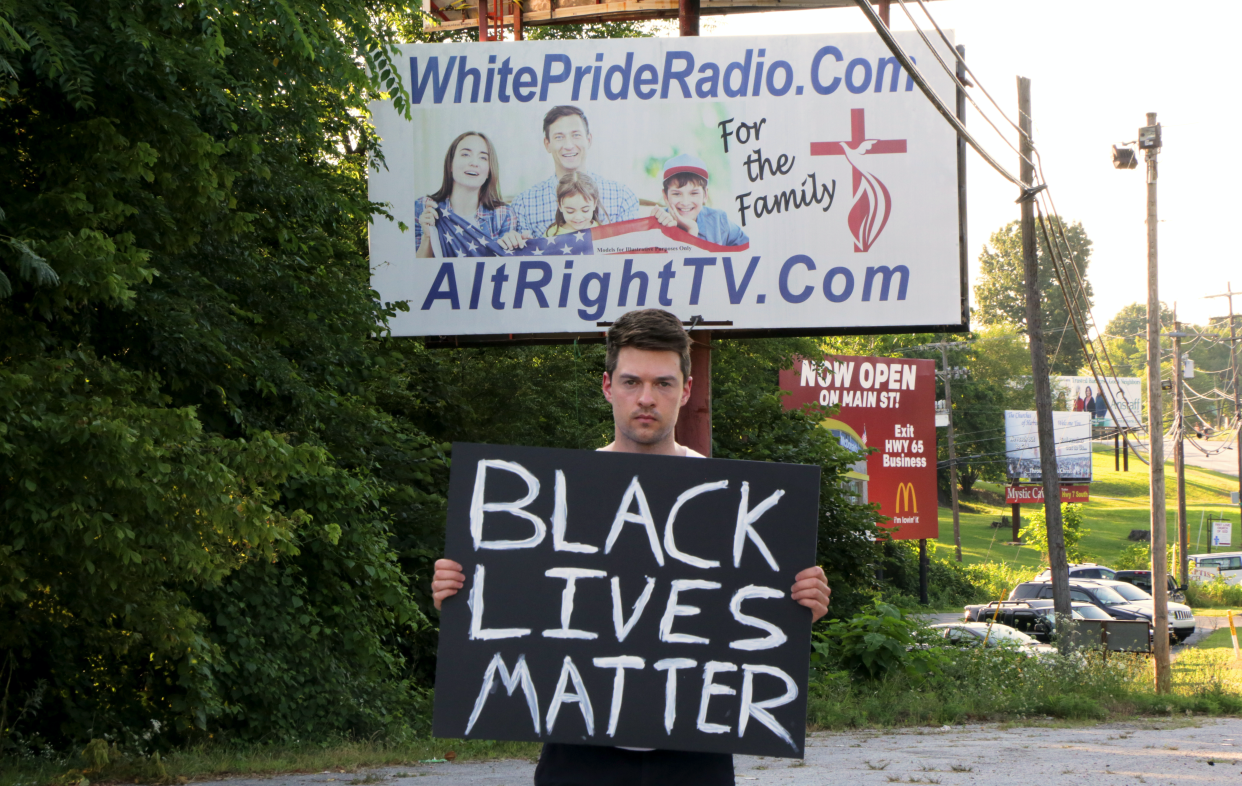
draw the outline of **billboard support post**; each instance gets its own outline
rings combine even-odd
[[[700,0],[679,0],[678,8],[679,28],[680,37],[699,37],[700,9]]]
[[[1037,257],[1033,200],[1036,193],[1032,188],[1034,178],[1030,82],[1028,78],[1018,76],[1018,96],[1020,127],[1020,176],[1025,188],[1020,200],[1027,325],[1035,391],[1035,403],[1042,483],[1044,489],[1048,550],[1055,613],[1059,619],[1069,620],[1072,615],[1068,578],[1068,568],[1061,513],[1059,476],[1052,413],[1052,400],[1047,357],[1044,349],[1041,300],[1038,290],[1039,273]]]
[[[1020,506],[1017,502],[1012,505],[1011,517],[1012,533],[1012,541],[1016,543],[1020,540]]]
[[[919,540],[919,571],[920,603],[923,605],[929,605],[929,559],[927,543],[927,539],[924,538]]]
[[[689,399],[679,412],[675,435],[678,442],[710,458],[712,454],[711,393],[711,331],[696,331],[691,328],[691,376],[694,380]]]

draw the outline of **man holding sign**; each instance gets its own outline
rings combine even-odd
[[[704,458],[673,439],[678,413],[691,394],[689,337],[675,315],[654,308],[626,313],[609,330],[603,393],[614,409],[614,441],[600,450],[604,452]],[[537,785],[678,784],[734,784],[732,755],[724,752],[657,750],[547,742],[534,776]],[[681,493],[667,520],[662,549],[657,539],[646,497],[635,474],[602,552],[611,551],[623,524],[646,524],[653,556],[663,568],[665,556],[699,568],[723,570],[721,563],[683,552],[690,544],[703,545],[691,518],[680,524],[681,549],[676,546],[672,524],[682,503],[694,495],[730,487],[726,479]],[[763,500],[756,469],[747,462],[719,462],[746,468],[756,485],[756,498],[748,502],[749,480],[733,485],[741,494],[736,533],[729,531],[735,569],[746,546],[761,552],[760,568],[776,570],[787,552],[774,542],[771,551],[754,527],[764,512],[775,506],[786,492],[780,489]],[[515,695],[515,688],[526,692],[537,734],[540,728],[534,680],[524,654],[510,658],[511,672],[499,653],[495,654],[469,723],[474,724],[490,695]],[[791,686],[785,697],[796,696],[789,673],[769,664],[741,664],[745,676],[740,718],[728,713],[741,735],[752,716],[792,746],[789,736],[767,709],[780,706],[779,700],[751,701],[754,680],[778,676]],[[744,599],[781,598],[785,592],[752,584],[737,590],[729,607],[734,621],[770,632],[767,637],[739,639],[728,645],[736,651],[764,650],[785,641],[785,633],[770,622],[741,612]],[[672,591],[660,630],[661,642],[708,644],[707,638],[672,632],[674,617],[700,615],[718,625],[709,609],[685,605],[689,598],[677,599],[679,590],[721,588],[720,582],[684,579],[672,582]],[[826,614],[830,593],[823,570],[813,566],[797,573],[788,598],[811,610],[812,622]],[[706,721],[710,697],[739,693],[714,679],[718,673],[739,672],[737,664],[712,660],[704,665],[703,693],[696,729],[722,739],[733,726]],[[603,571],[558,567],[544,574],[567,579],[561,611],[562,629],[544,630],[543,637],[596,639],[596,634],[570,628],[576,578],[603,577]],[[563,701],[577,702],[586,719],[592,713],[580,673],[567,655],[547,722],[549,735]],[[471,599],[471,639],[518,637],[530,634],[530,630],[484,628],[483,616],[482,563],[475,568]],[[467,585],[462,564],[443,558],[436,562],[432,588],[436,608]],[[690,658],[665,658],[652,665],[668,675],[662,734],[674,735],[677,672],[697,664]],[[566,475],[557,469],[557,511],[551,515],[558,551],[597,553],[600,547],[566,541]],[[617,725],[625,672],[643,668],[646,660],[632,656],[593,659],[615,668],[614,699],[607,735],[611,738]],[[503,509],[544,525],[537,516],[519,508],[538,495],[539,483],[515,462],[480,461],[477,485],[486,477],[486,465],[526,473],[529,493],[524,503],[492,503],[492,510]],[[612,579],[618,642],[625,639],[643,610],[657,579],[650,578],[626,625],[620,615],[620,583]],[[800,510],[812,512],[818,503],[792,489],[787,499]],[[476,507],[486,511],[481,485],[476,486],[472,517]],[[790,606],[768,616],[788,619]],[[568,693],[566,673],[573,679],[575,693]],[[647,549],[647,539],[631,537],[634,542]],[[475,550],[479,548],[481,533],[475,532]],[[518,541],[490,541],[494,544],[513,544]],[[773,471],[783,465],[760,465]],[[536,639],[524,639],[533,650]],[[630,512],[635,498],[639,513]]]

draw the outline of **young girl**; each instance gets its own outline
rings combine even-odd
[[[464,132],[451,143],[445,156],[441,188],[434,194],[416,199],[415,211],[419,218],[415,228],[416,258],[434,257],[431,236],[441,212],[449,211],[467,219],[489,241],[495,241],[506,250],[522,247],[526,241],[517,228],[517,216],[501,199],[499,163],[491,142],[484,134],[477,132]],[[452,247],[444,247],[445,256],[458,256]]]
[[[608,223],[607,213],[603,207],[599,187],[588,174],[575,171],[565,174],[559,181],[555,192],[558,205],[555,221],[546,231],[545,236],[550,237],[582,231]]]

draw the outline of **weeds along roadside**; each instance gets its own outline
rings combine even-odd
[[[1231,650],[1211,646],[1182,653],[1174,669],[1174,691],[1167,696],[1154,693],[1148,656],[1111,653],[1107,659],[1095,651],[1033,657],[1011,649],[942,648],[923,621],[887,603],[877,602],[855,618],[830,625],[825,633],[816,633],[808,707],[810,728],[825,730],[956,724],[981,721],[1104,720],[1149,716],[1242,713],[1242,672],[1233,667]],[[1224,629],[1210,637],[1209,642],[1229,635]]]

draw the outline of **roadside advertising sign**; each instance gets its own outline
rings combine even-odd
[[[1094,376],[1053,376],[1052,381],[1054,406],[1056,410],[1089,413],[1092,426],[1110,428],[1117,426],[1124,428],[1139,428],[1142,424],[1142,394],[1143,382],[1140,378],[1128,377],[1105,377],[1103,381],[1106,389],[1102,391]]]
[[[856,356],[829,356],[822,361],[800,360],[795,368],[780,371],[780,382],[786,410],[812,405],[839,407],[839,412],[822,422],[847,447],[854,450],[875,449],[870,455],[861,458],[846,479],[855,485],[860,501],[878,503],[896,539],[938,538],[937,488],[936,484],[935,361]]]
[[[1092,481],[1091,430],[1091,417],[1089,413],[1053,411],[1053,418],[1058,472],[1060,480]],[[1007,411],[1005,413],[1005,447],[1007,460],[1008,476],[1012,479],[1025,478],[1035,481],[1043,477],[1040,466],[1039,445],[1035,411]]]
[[[433,726],[437,736],[803,757],[812,612],[788,596],[796,574],[815,562],[821,469],[816,466],[457,443],[450,480],[445,556],[462,564],[467,578],[462,592],[445,602],[441,615]]]
[[[1232,523],[1228,521],[1211,521],[1212,529],[1212,544],[1213,548],[1220,546],[1231,546]]]
[[[1005,504],[1045,504],[1045,499],[1043,485],[1011,485],[1005,487],[1006,495]],[[1084,503],[1089,502],[1089,485],[1074,485],[1062,484],[1060,490],[1062,503]]]
[[[372,105],[385,159],[370,176],[370,196],[392,215],[375,219],[370,233],[372,284],[383,301],[409,304],[390,321],[393,335],[476,337],[596,335],[621,314],[639,307],[662,307],[717,330],[802,335],[887,330],[965,329],[965,254],[959,243],[960,212],[956,136],[874,34],[415,44],[403,45],[403,79],[412,100],[408,119],[389,101]],[[895,34],[921,64],[934,56],[914,33]],[[925,74],[941,95],[952,97],[955,88],[941,68]]]

